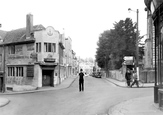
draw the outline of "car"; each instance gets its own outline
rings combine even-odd
[[[102,78],[102,76],[101,72],[97,72],[96,77],[97,78]]]

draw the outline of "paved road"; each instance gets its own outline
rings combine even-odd
[[[85,82],[85,91],[83,92],[79,92],[78,89],[78,79],[68,88],[67,89],[52,91],[41,92],[25,94],[11,95],[4,95],[1,97],[5,97],[11,100],[10,104],[4,107],[0,108],[0,115],[103,115],[107,113],[108,113],[109,106],[110,107],[123,101],[126,100],[134,98],[141,97],[149,96],[153,95],[153,89],[151,88],[121,88],[114,85],[108,81],[104,79],[99,79],[90,77],[86,77]]]

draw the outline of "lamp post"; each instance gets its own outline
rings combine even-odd
[[[139,44],[138,39],[139,41],[138,36],[138,22],[139,14],[139,10],[138,9],[135,11],[130,8],[128,8],[128,11],[131,11],[136,12],[137,16],[137,25],[136,23],[137,27],[136,38],[136,66],[137,76],[139,80],[139,45],[138,47]]]

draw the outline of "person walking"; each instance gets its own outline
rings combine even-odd
[[[84,91],[84,74],[82,69],[80,69],[79,78],[79,91]]]
[[[131,75],[130,69],[127,69],[127,71],[125,75],[125,76],[127,83],[128,87],[130,87]]]
[[[139,87],[138,82],[138,80],[136,72],[133,73],[133,78],[134,80],[132,84],[131,83],[131,88],[136,82],[137,87]]]

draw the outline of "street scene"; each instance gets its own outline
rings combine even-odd
[[[0,115],[163,115],[163,0],[72,0],[13,0],[6,0],[1,2],[0,14]]]
[[[36,114],[43,115],[104,115],[108,114],[109,108],[121,102],[122,101],[143,97],[152,96],[153,89],[151,88],[135,88],[133,89],[118,87],[106,79],[100,79],[89,76],[85,78],[85,89],[83,92],[79,92],[78,85],[78,78],[75,78],[75,81],[68,88],[57,90],[46,91],[31,93],[19,94],[5,95],[1,95],[1,97],[7,98],[12,101],[7,105],[3,107],[0,108],[1,115],[38,115]]]

